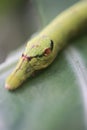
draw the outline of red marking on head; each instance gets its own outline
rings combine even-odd
[[[46,56],[51,53],[51,49],[49,48],[47,48],[44,53],[45,57]]]
[[[22,54],[23,59],[26,60],[30,61],[30,60],[33,58],[26,55]]]

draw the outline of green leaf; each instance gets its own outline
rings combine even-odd
[[[51,66],[50,66],[46,69],[42,71],[34,77],[29,79],[18,89],[12,92],[8,91],[4,88],[5,80],[8,75],[12,70],[14,68],[19,56],[21,53],[22,49],[12,54],[7,60],[0,68],[0,75],[1,73],[0,82],[0,129],[3,130],[83,130],[85,129],[87,101],[87,59],[86,61],[87,53],[87,35],[83,35],[85,36],[80,37],[77,39],[73,39],[65,49],[61,52],[59,54],[54,61]],[[49,22],[59,13],[70,6],[71,5],[77,1],[75,0],[64,1],[52,0],[49,1],[45,0],[39,0],[35,1],[32,2],[35,2],[40,16],[41,16],[43,22],[42,26],[46,25]]]

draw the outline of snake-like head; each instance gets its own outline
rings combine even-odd
[[[47,67],[53,60],[53,52],[54,46],[53,39],[52,41],[49,37],[45,36],[39,36],[41,37],[37,37],[32,40],[29,41],[26,47],[25,51],[22,55],[15,69],[12,73],[7,79],[6,84],[6,88],[11,89],[17,88],[19,86],[29,77],[36,71]]]
[[[44,36],[34,39],[28,43],[25,51],[22,55],[22,57],[28,60],[28,61],[34,69],[35,70],[43,69],[43,68],[47,67],[50,63],[52,59],[53,45],[54,47],[53,43],[54,44],[52,40],[45,36]]]

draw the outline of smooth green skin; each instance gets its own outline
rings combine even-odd
[[[79,30],[80,31],[86,27],[87,19],[87,1],[83,1],[78,3],[66,11],[58,16],[55,20],[44,29],[43,29],[41,33],[37,36],[29,41],[27,44],[27,46],[24,53],[22,53],[28,57],[35,57],[28,61],[27,58],[21,57],[15,69],[9,77],[7,78],[6,83],[6,88],[9,89],[14,89],[18,87],[29,77],[36,71],[41,69],[45,68],[50,65],[55,58],[58,52],[67,44],[69,39],[72,38],[78,34],[79,34]],[[44,53],[46,49],[50,48],[51,40],[53,41],[53,48],[49,54],[45,55],[45,53]],[[36,57],[34,56],[41,55],[44,54],[44,55],[40,57]]]

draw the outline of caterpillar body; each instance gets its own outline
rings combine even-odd
[[[20,86],[24,81],[32,75],[35,71],[43,69],[50,65],[53,61],[60,50],[67,44],[69,39],[72,38],[73,38],[77,35],[83,30],[87,28],[87,1],[82,1],[69,8],[69,9],[65,11],[58,16],[46,27],[35,37],[33,38],[29,41],[28,42],[24,52],[21,56],[17,65],[13,72],[8,76],[6,82],[5,86],[6,88],[11,90],[16,88]]]

